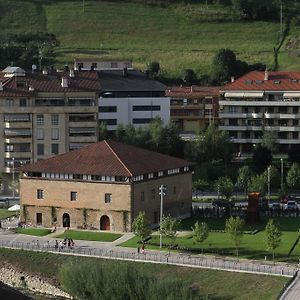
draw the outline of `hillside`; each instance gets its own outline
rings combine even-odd
[[[52,0],[0,0],[1,17],[0,22],[2,30],[1,34],[22,31],[40,31],[47,30],[55,34],[61,43],[57,51],[57,59],[59,64],[70,62],[76,57],[96,56],[100,58],[128,58],[133,60],[135,67],[144,69],[149,61],[159,61],[162,68],[168,76],[180,76],[183,70],[187,68],[193,68],[198,74],[209,73],[209,69],[212,58],[219,48],[229,48],[235,51],[238,59],[244,60],[250,63],[261,62],[271,66],[273,62],[273,47],[278,43],[279,24],[272,22],[232,22],[233,13],[217,7],[210,7],[195,5],[182,6],[178,4],[166,8],[130,3],[102,1],[91,1],[85,0],[85,10],[83,11],[82,1]],[[300,69],[300,60],[298,56],[299,43],[297,37],[288,48],[283,48],[279,56],[280,69]],[[299,28],[291,25],[291,34],[296,37],[299,32]]]

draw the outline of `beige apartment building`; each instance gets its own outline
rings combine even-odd
[[[197,132],[206,128],[210,124],[214,122],[218,122],[219,96],[220,87],[208,87],[191,85],[193,86],[178,86],[168,87],[166,90],[166,96],[170,97],[170,119],[179,126],[182,138],[187,139],[193,138]]]
[[[219,129],[228,131],[231,138],[236,147],[236,152],[240,154],[251,152],[254,146],[260,143],[264,131],[272,132],[278,143],[280,152],[285,153],[291,148],[300,149],[300,72],[267,72],[253,71],[229,83],[222,88],[220,102],[220,111],[219,115],[220,121]]]
[[[0,166],[0,171],[3,175],[3,192],[7,193],[12,188],[11,184],[12,174],[18,166],[33,162],[88,145],[97,141],[97,118],[99,93],[101,88],[97,73],[93,71],[83,71],[79,72],[66,69],[62,71],[55,70],[36,72],[33,68],[32,72],[26,72],[22,69],[17,67],[9,67],[0,72],[0,99],[1,103],[0,116],[0,129],[2,133],[2,142],[0,142],[0,155],[2,159]]]
[[[30,164],[21,167],[22,175],[20,181],[21,220],[27,224],[38,225],[50,227],[54,224],[60,227],[83,228],[117,231],[131,231],[131,223],[141,210],[145,212],[152,225],[158,224],[160,216],[160,204],[159,187],[163,184],[166,188],[166,195],[163,200],[163,214],[181,218],[190,216],[192,199],[192,169],[193,163],[177,158],[112,141],[102,141],[83,148]]]

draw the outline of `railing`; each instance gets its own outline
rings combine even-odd
[[[290,277],[294,276],[298,270],[295,266],[289,265],[284,265],[268,264],[264,262],[257,262],[233,259],[232,260],[214,257],[214,256],[178,254],[146,250],[144,253],[139,253],[127,248],[123,250],[93,248],[85,246],[63,247],[64,248],[57,247],[43,240],[36,240],[27,243],[21,242],[0,241],[0,247],[9,248],[30,250],[35,251],[52,252],[62,254],[71,254],[75,255],[99,257],[107,259],[112,259],[132,261],[138,261],[186,266],[190,267],[194,267],[226,270],[242,272],[268,274]]]

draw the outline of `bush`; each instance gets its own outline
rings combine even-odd
[[[147,272],[143,264],[138,266],[130,263],[123,263],[115,264],[115,263],[99,261],[100,262],[94,262],[70,264],[66,264],[61,268],[59,276],[60,281],[64,287],[70,294],[79,299],[92,300],[100,299],[103,300],[117,299],[128,300],[154,300],[158,299],[177,300],[202,299],[193,294],[191,288],[187,287],[181,280],[169,280],[165,278],[160,278]]]

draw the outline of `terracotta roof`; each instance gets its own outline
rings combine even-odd
[[[20,167],[20,171],[37,172],[65,173],[78,174],[117,176],[132,176],[161,171],[164,170],[194,165],[192,162],[162,154],[125,144],[113,141],[103,141],[89,145],[80,149],[76,150],[34,163]]]
[[[197,86],[194,85],[190,86],[178,86],[168,87],[166,90],[166,96],[168,96],[172,98],[177,98],[182,97],[187,98],[208,97],[218,97],[219,95],[220,87],[212,86]]]
[[[17,96],[23,96],[30,95],[34,94],[38,92],[100,92],[101,88],[100,82],[96,71],[74,71],[75,77],[69,77],[69,73],[52,71],[46,75],[39,73],[28,73],[24,76],[15,76],[10,78],[4,77],[5,73],[3,72],[0,73],[0,78],[3,82],[3,91],[0,91],[0,97]],[[64,88],[61,85],[62,76],[68,79],[68,87]],[[26,84],[22,87],[18,87],[16,82],[23,82]],[[29,91],[29,87],[31,87],[35,90]]]
[[[263,91],[300,91],[300,72],[268,72],[268,80],[264,80],[265,76],[265,72],[259,71],[248,72],[247,74],[224,86],[221,90],[237,90],[242,91],[240,90]]]

